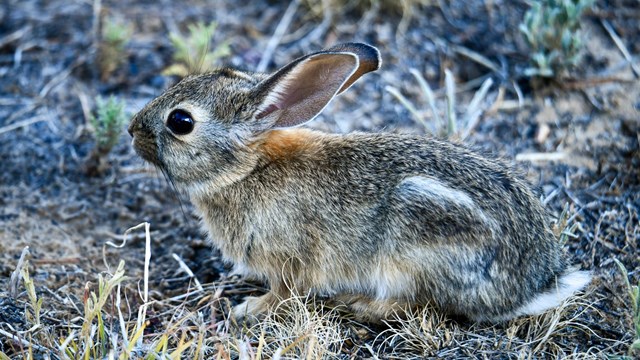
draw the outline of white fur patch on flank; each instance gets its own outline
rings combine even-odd
[[[451,188],[439,181],[435,179],[423,176],[415,176],[404,179],[399,186],[407,187],[413,191],[417,191],[428,197],[440,202],[446,201],[453,202],[468,208],[476,208],[475,204],[468,194],[463,191]]]
[[[584,288],[591,280],[590,272],[571,270],[563,275],[557,280],[556,288],[539,295],[531,301],[504,318],[504,320],[524,315],[536,315],[542,313],[547,310],[557,307],[564,301],[575,293]]]

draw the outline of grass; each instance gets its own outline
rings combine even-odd
[[[37,297],[35,289],[34,283],[29,274],[28,267],[28,261],[25,267],[20,271],[28,297],[29,301],[29,307],[26,309],[25,316],[28,322],[32,324],[33,328],[37,328],[41,327],[40,318],[42,306],[42,299]]]
[[[22,350],[15,349],[14,353],[0,353],[0,356],[32,358],[34,353],[49,351],[64,359],[174,359],[181,358],[204,359],[278,359],[315,359],[334,358],[356,350],[346,348],[346,344],[361,341],[356,334],[366,334],[371,330],[365,325],[340,318],[335,310],[324,310],[307,297],[293,297],[282,302],[281,306],[287,309],[287,316],[274,311],[265,319],[251,326],[226,320],[212,320],[205,317],[208,297],[204,294],[197,295],[201,308],[189,309],[183,304],[173,306],[171,319],[152,333],[146,331],[147,324],[137,327],[135,317],[127,320],[121,315],[114,315],[114,309],[107,305],[121,298],[119,288],[125,280],[122,262],[115,273],[98,280],[98,291],[88,291],[81,325],[74,324],[71,329],[63,320],[55,332],[26,340]],[[486,339],[479,348],[462,350],[462,354],[472,355],[478,351],[490,354],[498,351],[519,352],[535,346],[537,354],[558,355],[554,350],[559,346],[553,338],[554,334],[583,326],[575,316],[563,321],[568,313],[575,312],[575,304],[567,304],[565,307],[537,318],[518,319],[503,327],[497,327],[459,324],[430,309],[424,309],[405,319],[392,321],[373,339],[361,345],[360,352],[374,358],[400,358],[444,355],[448,351],[456,353],[460,344],[470,345],[478,342],[478,336]],[[494,336],[497,341],[488,341]]]
[[[526,13],[520,26],[520,30],[531,50],[530,55],[530,67],[524,70],[525,76],[548,77],[559,77],[566,71],[577,64],[582,45],[580,26],[583,12],[594,4],[594,0],[543,0],[532,2],[531,8]]]
[[[640,282],[636,285],[632,285],[629,279],[629,274],[626,268],[618,259],[614,259],[623,277],[628,293],[629,302],[628,306],[631,312],[631,316],[632,326],[635,334],[631,344],[630,344],[627,357],[631,359],[640,354]]]
[[[195,309],[189,309],[178,299],[166,299],[170,316],[159,331],[148,332],[150,322],[145,320],[148,307],[156,301],[149,301],[147,288],[149,272],[147,263],[144,272],[145,290],[138,297],[144,300],[138,307],[137,316],[132,303],[122,304],[128,297],[124,295],[126,284],[134,280],[125,276],[125,263],[121,260],[115,270],[97,276],[97,286],[95,290],[87,283],[83,292],[82,307],[71,306],[77,310],[82,309],[82,314],[69,314],[72,319],[60,319],[57,325],[45,327],[41,322],[43,298],[38,296],[35,283],[29,275],[28,261],[24,261],[16,271],[22,274],[22,282],[27,294],[25,317],[31,326],[27,331],[16,334],[2,333],[19,345],[11,348],[12,352],[7,353],[0,351],[0,359],[17,358],[33,359],[37,352],[51,353],[62,359],[178,359],[182,358],[203,359],[217,358],[222,359],[239,358],[243,359],[296,358],[319,359],[337,354],[344,340],[336,311],[316,311],[317,307],[310,304],[311,299],[304,297],[294,297],[284,300],[279,306],[288,309],[287,315],[277,311],[271,314],[265,319],[251,326],[226,319],[226,311],[219,321],[204,314],[220,304],[223,309],[229,309],[228,304],[218,298],[220,293],[214,286],[186,295],[194,298],[198,304]],[[145,225],[146,243],[145,259],[150,259],[150,246],[149,223],[144,223],[125,232],[125,241],[128,233]],[[116,247],[125,247],[126,241],[121,245],[109,244]],[[123,315],[123,309],[129,309],[129,314]]]
[[[437,97],[422,74],[415,69],[411,69],[410,72],[418,84],[420,89],[420,94],[429,107],[430,113],[421,109],[402,94],[399,89],[391,86],[386,86],[385,90],[395,97],[400,103],[411,115],[418,123],[422,124],[425,129],[434,135],[447,138],[456,137],[466,138],[477,124],[484,110],[483,105],[486,99],[487,94],[493,82],[490,78],[485,80],[475,94],[463,113],[459,118],[456,108],[457,101],[456,96],[456,85],[452,74],[449,70],[445,70],[445,76],[444,103],[445,110],[443,115],[439,109],[441,108],[437,101]],[[430,116],[434,120],[430,123],[428,120]]]
[[[283,300],[277,309],[258,322],[238,323],[227,317],[232,305],[224,292],[242,287],[237,282],[226,280],[204,285],[202,289],[188,289],[184,294],[169,298],[150,299],[149,278],[155,275],[149,271],[148,260],[151,256],[150,226],[144,223],[125,232],[123,243],[111,247],[126,248],[127,234],[145,227],[145,262],[142,279],[128,278],[124,261],[120,261],[117,267],[94,275],[95,285],[87,284],[82,291],[81,303],[67,302],[64,309],[52,305],[46,294],[54,291],[39,292],[36,282],[30,277],[28,262],[23,262],[17,272],[21,274],[24,290],[15,300],[24,311],[28,329],[9,332],[0,328],[7,341],[0,342],[0,359],[33,359],[47,353],[61,359],[257,359],[387,358],[531,356],[557,358],[569,354],[576,358],[603,356],[588,349],[566,348],[567,338],[596,336],[590,328],[588,313],[599,317],[598,310],[587,301],[592,295],[575,296],[560,307],[538,316],[521,318],[502,324],[472,324],[454,320],[429,307],[417,310],[405,318],[395,318],[383,324],[365,324],[354,321],[339,308],[330,308],[305,295]],[[617,343],[612,338],[611,347]]]
[[[212,22],[207,25],[201,22],[188,25],[189,34],[185,35],[177,33],[170,34],[171,42],[175,50],[173,57],[174,63],[168,67],[163,72],[164,75],[175,75],[180,77],[184,77],[191,74],[205,73],[213,69],[216,65],[217,61],[231,53],[228,40],[218,44],[210,50],[211,41],[215,33],[217,26],[217,22]]]

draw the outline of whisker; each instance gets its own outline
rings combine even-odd
[[[178,202],[180,206],[181,211],[186,222],[190,224],[190,220],[185,210],[185,206],[180,195],[180,193],[174,181],[166,170],[160,167],[156,167],[162,173],[165,180],[169,186],[174,197]]]

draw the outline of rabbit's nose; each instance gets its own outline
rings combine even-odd
[[[134,133],[137,127],[135,121],[132,121],[129,125],[127,130],[131,137],[134,137]]]

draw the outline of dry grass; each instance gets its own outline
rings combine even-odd
[[[86,285],[80,303],[68,297],[64,309],[54,308],[50,296],[58,296],[51,290],[44,291],[29,275],[29,262],[24,262],[13,272],[21,274],[24,291],[15,300],[28,324],[26,331],[0,325],[0,333],[7,338],[0,354],[0,359],[32,359],[45,354],[61,359],[267,359],[384,358],[395,359],[433,357],[445,358],[505,356],[509,357],[580,358],[598,358],[607,355],[602,349],[579,350],[569,347],[579,338],[599,337],[590,328],[589,320],[603,316],[594,304],[593,294],[581,295],[570,299],[560,307],[539,316],[522,318],[498,325],[472,324],[450,319],[431,308],[422,309],[380,325],[367,325],[352,320],[338,308],[330,308],[309,297],[299,296],[283,300],[277,308],[263,320],[239,323],[227,317],[232,304],[225,295],[243,287],[236,280],[227,279],[195,288],[175,297],[154,299],[148,295],[154,292],[148,285],[150,275],[147,261],[151,255],[149,224],[145,223],[126,231],[121,245],[109,244],[115,247],[125,247],[129,233],[144,227],[146,247],[143,279],[127,278],[123,260],[115,269],[93,275],[98,283]],[[601,339],[615,347],[620,345],[617,339]]]
[[[318,359],[339,355],[344,339],[337,312],[316,306],[311,298],[297,297],[283,300],[278,309],[261,321],[253,323],[237,323],[227,317],[230,308],[228,300],[221,297],[224,288],[232,283],[211,284],[170,299],[150,300],[148,287],[150,248],[149,223],[144,223],[126,231],[122,245],[108,244],[114,247],[125,247],[128,232],[144,227],[146,243],[144,279],[133,279],[125,277],[125,264],[122,260],[115,269],[102,274],[96,274],[97,286],[86,285],[81,304],[71,303],[53,319],[54,309],[48,308],[43,311],[43,294],[36,291],[36,284],[29,274],[28,262],[21,262],[15,273],[21,274],[25,294],[21,293],[15,300],[24,310],[24,317],[30,326],[25,332],[0,326],[0,333],[7,337],[6,348],[0,352],[0,358],[12,358],[33,359],[35,353],[52,354],[61,359],[94,359],[98,358],[117,359],[169,359],[182,358],[205,359],[214,358],[231,359],[297,358]],[[141,281],[145,286],[132,294],[129,286]],[[54,321],[46,326],[42,323],[43,318]],[[151,307],[161,311],[152,314]],[[142,301],[133,301],[136,297]]]
[[[430,113],[421,110],[409,100],[396,88],[392,86],[388,86],[384,89],[395,97],[417,122],[423,125],[428,131],[434,135],[449,138],[456,137],[464,139],[468,137],[478,124],[481,116],[489,106],[482,106],[486,102],[487,94],[494,81],[490,78],[485,79],[470,101],[466,106],[466,109],[459,118],[457,112],[456,85],[451,72],[447,68],[445,71],[445,82],[444,97],[443,105],[438,104],[434,92],[422,74],[417,69],[411,69],[410,72],[416,80],[419,85],[421,95],[429,106]],[[437,109],[445,108],[444,120]],[[428,121],[431,116],[432,120]]]
[[[389,356],[402,359],[407,353],[423,357],[448,357],[452,356],[487,357],[494,357],[498,354],[506,355],[533,354],[538,357],[549,358],[564,357],[568,355],[562,343],[563,337],[576,332],[590,332],[587,325],[579,318],[583,311],[594,310],[588,300],[588,295],[583,294],[567,301],[562,306],[541,315],[516,319],[504,324],[494,325],[480,324],[464,325],[451,320],[431,309],[424,309],[413,314],[409,319],[403,320],[399,319],[378,335],[384,345],[380,348],[391,352],[376,354],[380,357]],[[573,353],[575,357],[581,354]]]

